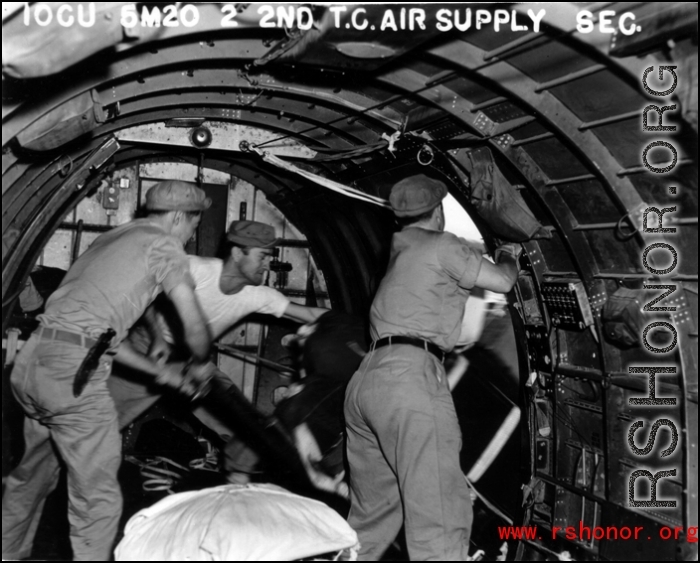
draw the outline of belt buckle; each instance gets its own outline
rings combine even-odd
[[[41,326],[40,338],[49,341],[56,341],[56,328]]]

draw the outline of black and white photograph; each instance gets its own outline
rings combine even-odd
[[[2,2],[2,560],[161,561],[698,561],[698,3],[688,2],[392,3]]]

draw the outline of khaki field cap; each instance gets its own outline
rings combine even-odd
[[[280,240],[276,236],[275,230],[272,226],[262,223],[254,221],[233,221],[228,228],[227,237],[229,241],[241,246],[260,248],[270,248],[278,244]]]
[[[447,194],[447,187],[443,182],[429,177],[423,174],[419,174],[405,178],[394,185],[390,193],[389,202],[394,212],[397,217],[408,217],[420,215],[428,212],[438,206]]]
[[[212,202],[206,195],[204,191],[192,184],[187,182],[173,180],[160,182],[149,190],[146,195],[146,209],[156,211],[203,211],[209,208]]]

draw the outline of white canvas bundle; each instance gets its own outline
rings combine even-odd
[[[293,494],[275,485],[226,485],[202,490],[172,495],[137,513],[127,523],[124,537],[116,548],[115,556],[118,561],[286,561],[312,557],[328,553],[337,553],[340,560],[355,560],[359,546],[356,534],[341,516],[323,503]]]

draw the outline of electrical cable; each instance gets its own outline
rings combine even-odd
[[[313,162],[321,162],[341,160],[345,159],[358,157],[367,154],[369,154],[388,147],[389,143],[383,140],[382,141],[375,143],[360,146],[353,149],[340,151],[334,154],[330,154],[325,156],[316,156],[309,161]],[[310,159],[304,159],[308,161]]]
[[[359,111],[359,115],[364,115],[373,110],[382,108],[392,103],[406,99],[414,95],[419,94],[436,86],[433,83],[400,95],[394,95],[383,101]],[[342,121],[351,119],[355,120],[359,117],[349,117],[346,115],[330,121],[322,125],[316,125],[304,130],[283,136],[255,145],[256,148],[261,148],[268,144],[296,136],[305,134],[311,131],[327,126],[335,124]],[[502,131],[499,135],[503,134]],[[486,138],[490,139],[491,137]]]
[[[572,392],[576,394],[583,399],[587,401],[592,403],[596,403],[600,397],[600,392],[594,387],[594,382],[590,380],[586,380],[586,382],[591,388],[593,394],[592,398],[591,396],[576,389],[563,383],[561,384],[563,388],[567,389]]]
[[[372,143],[349,149],[338,151],[324,147],[308,147],[317,152],[335,152],[327,156],[315,157],[310,161],[321,162],[348,159],[378,151],[392,144],[383,140],[376,143]],[[506,130],[501,130],[497,134],[480,137],[472,135],[458,141],[460,148],[467,146],[477,146],[485,144],[491,140],[531,123],[528,121],[524,123],[519,123]],[[357,120],[358,116],[352,117],[342,116],[321,125],[316,125],[301,131],[271,139],[260,144],[252,145],[255,150],[270,144],[300,135],[346,120]],[[410,95],[419,93],[429,88],[423,87],[402,96],[396,96],[362,110],[358,114],[363,115],[372,110],[378,109],[395,101],[403,100]],[[404,133],[402,129],[401,134],[409,135],[418,138],[422,138],[428,147],[434,144],[430,140],[412,132]],[[260,96],[262,91],[256,98]]]
[[[573,432],[581,441],[581,442],[587,446],[592,450],[594,449],[593,445],[576,429],[575,424],[571,417],[567,412],[568,420],[558,413],[552,415],[567,428]]]

